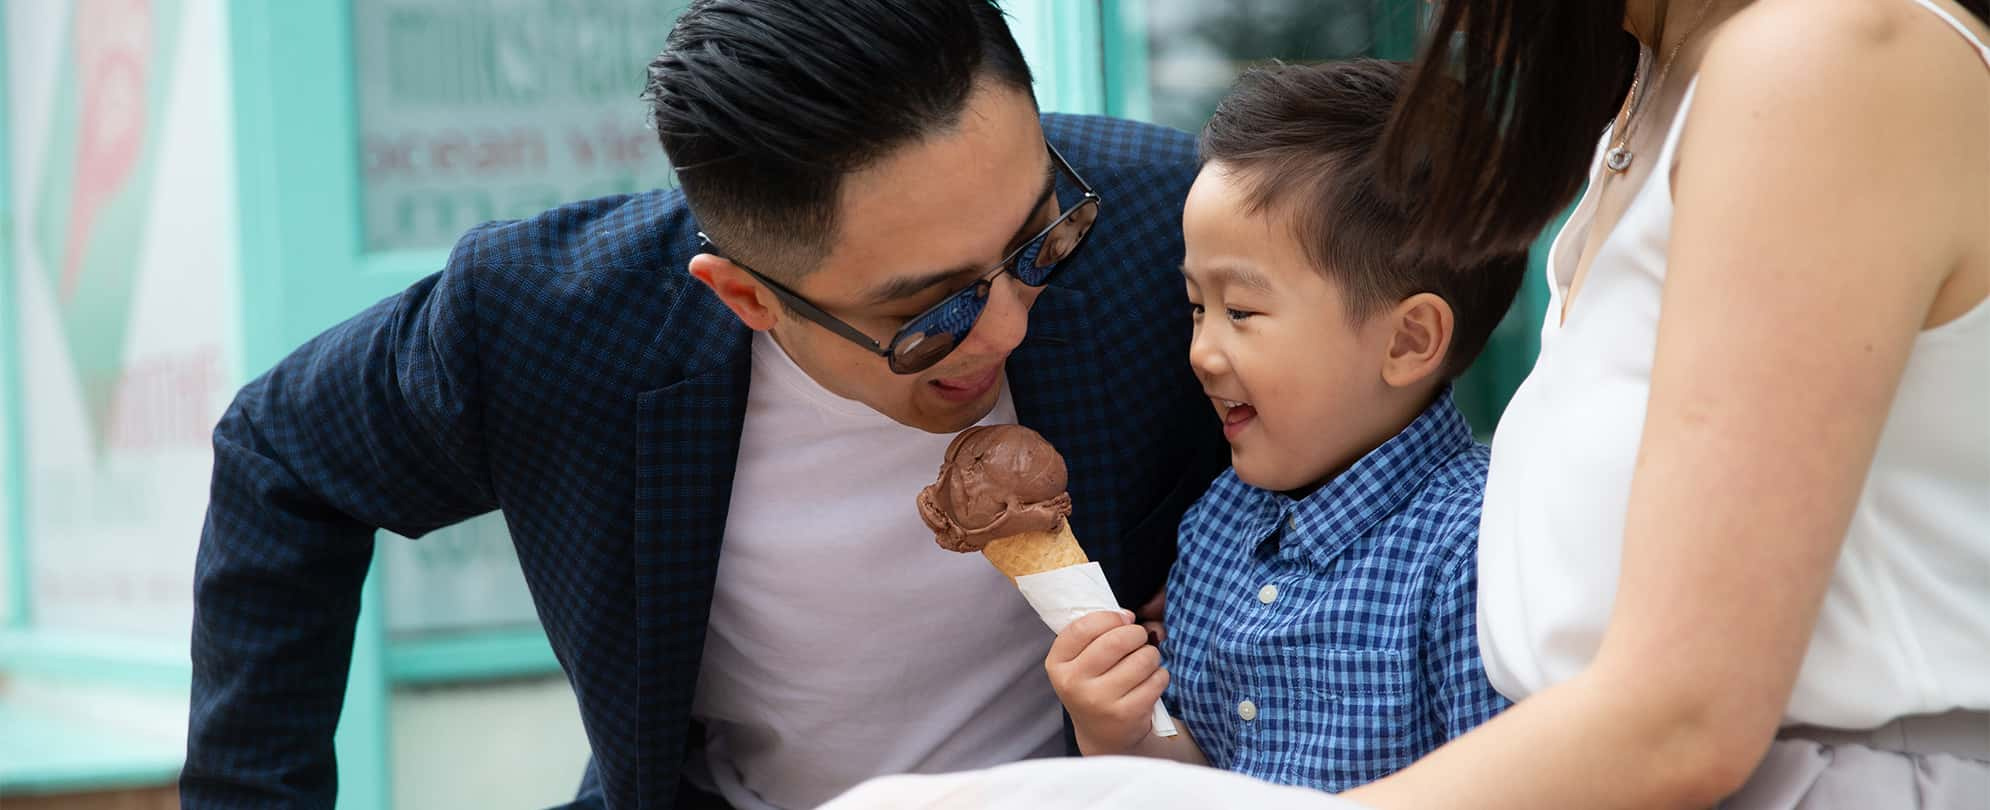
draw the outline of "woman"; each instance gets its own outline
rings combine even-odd
[[[1437,155],[1427,234],[1447,249],[1467,252],[1523,243],[1589,184],[1550,256],[1552,295],[1539,363],[1503,417],[1495,441],[1480,544],[1480,638],[1491,681],[1519,705],[1398,774],[1345,795],[1373,807],[1817,807],[1977,807],[1990,790],[1990,311],[1990,16],[1985,0],[1453,0],[1435,11],[1434,41],[1461,43],[1421,55],[1420,81],[1392,124],[1393,156]],[[1461,126],[1426,111],[1448,69],[1490,116]],[[1629,94],[1625,29],[1642,45]]]

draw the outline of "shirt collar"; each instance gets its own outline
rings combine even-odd
[[[1400,432],[1356,461],[1351,467],[1302,499],[1295,500],[1280,493],[1258,490],[1252,537],[1261,541],[1282,527],[1286,529],[1279,553],[1309,556],[1324,564],[1387,516],[1397,511],[1423,484],[1443,461],[1471,444],[1473,438],[1470,427],[1454,406],[1448,384],[1425,410]]]

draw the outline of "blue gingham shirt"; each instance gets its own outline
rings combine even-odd
[[[1387,776],[1510,705],[1486,680],[1475,631],[1476,543],[1489,451],[1475,440],[1446,392],[1405,429],[1301,501],[1242,483],[1231,469],[1218,478],[1181,522],[1180,557],[1168,578],[1164,662],[1172,677],[1165,700],[1213,766],[1277,782],[1339,791]]]

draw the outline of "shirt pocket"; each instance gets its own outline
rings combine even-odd
[[[1291,782],[1337,791],[1378,779],[1410,764],[1418,754],[1419,729],[1414,657],[1392,649],[1361,649],[1309,644],[1286,647],[1278,653],[1278,670],[1287,684],[1289,733],[1278,735],[1291,741],[1292,755],[1286,758]]]

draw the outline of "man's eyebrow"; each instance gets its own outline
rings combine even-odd
[[[871,305],[880,305],[911,297],[934,287],[946,284],[957,279],[964,283],[987,268],[976,265],[966,265],[916,277],[903,277],[890,280],[876,287],[866,301]]]
[[[913,296],[932,288],[956,281],[964,282],[992,269],[984,264],[963,265],[919,276],[892,279],[876,286],[866,300],[872,305],[889,303]],[[1050,163],[1046,154],[1048,171],[1043,188],[1020,224],[1007,242],[1012,245],[1036,234],[1027,233],[1037,213],[1055,194],[1056,166]]]
[[[1229,263],[1218,263],[1214,266],[1202,271],[1193,271],[1184,263],[1181,269],[1184,275],[1200,284],[1220,284],[1241,286],[1268,295],[1276,294],[1268,277],[1250,267]]]

